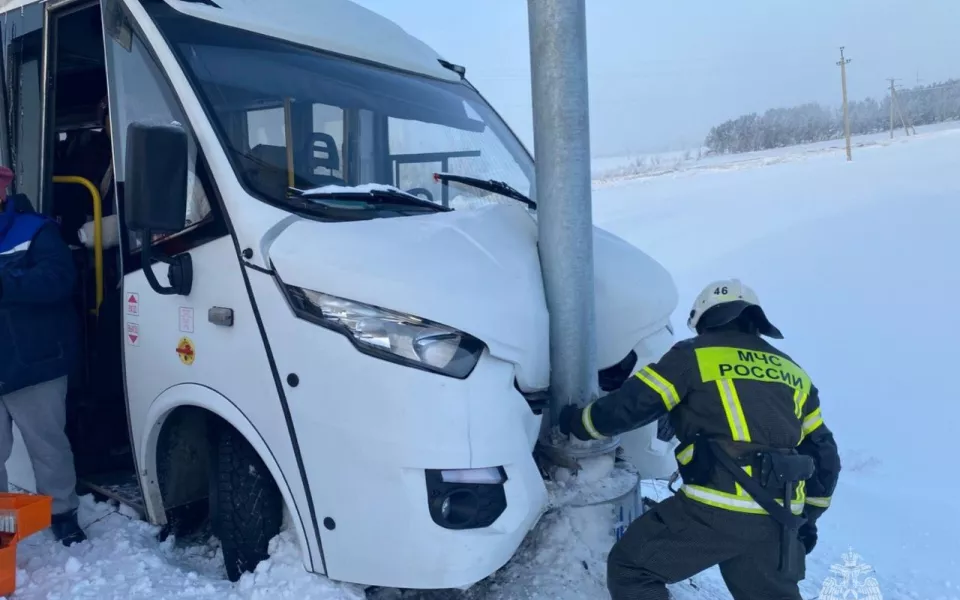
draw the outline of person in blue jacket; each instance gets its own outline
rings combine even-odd
[[[67,546],[87,539],[77,520],[78,499],[72,449],[65,431],[67,378],[77,354],[79,343],[79,319],[72,300],[77,276],[71,254],[55,222],[6,197],[6,189],[14,175],[10,169],[0,166],[0,489],[7,490],[6,462],[10,456],[13,444],[12,424],[16,422],[33,467],[37,492],[52,497],[52,531],[57,539]]]

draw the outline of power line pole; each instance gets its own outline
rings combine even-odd
[[[905,129],[909,135],[911,129],[913,135],[916,135],[916,129],[911,120],[909,116],[909,111],[904,111],[901,103],[900,102],[899,96],[897,96],[897,108],[900,113],[901,119],[904,124]]]
[[[852,161],[851,140],[850,134],[849,117],[847,96],[846,75],[845,67],[852,61],[844,57],[844,47],[840,47],[841,60],[836,63],[841,69],[843,108],[844,129],[846,141],[846,151],[847,161]]]
[[[890,137],[892,140],[894,136],[895,116],[895,78],[889,78],[888,80],[890,83]]]
[[[896,93],[896,86],[894,83],[895,79],[890,79],[891,83],[891,138],[893,131],[893,124],[894,120],[893,111],[896,110],[896,113],[899,117],[907,136],[909,136],[912,125],[907,118],[905,118],[899,99]],[[916,134],[915,127],[913,133]]]

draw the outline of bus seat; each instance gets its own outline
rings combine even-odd
[[[287,168],[287,152],[285,147],[264,144],[260,144],[251,149],[249,154],[242,156],[241,163],[246,176],[259,192],[275,197],[283,197],[289,185],[289,176]],[[296,173],[294,179],[294,187],[303,188],[319,187],[323,185],[345,185],[344,181],[338,177],[327,175],[314,175],[306,177],[301,173]],[[322,160],[329,161],[329,157]]]
[[[323,168],[332,171],[340,171],[340,158],[335,139],[329,134],[321,132],[314,132],[312,142],[311,163],[311,169]],[[317,156],[318,153],[322,153],[326,156]]]
[[[286,164],[286,148],[279,146],[272,146],[261,144],[252,149],[248,154],[242,155],[241,166],[248,180],[258,192],[274,197],[283,198],[289,185]]]
[[[250,154],[256,160],[263,163],[272,168],[281,170],[286,174],[287,166],[287,155],[285,146],[277,146],[265,144],[259,144],[251,149]]]

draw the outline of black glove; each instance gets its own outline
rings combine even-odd
[[[798,536],[805,548],[805,552],[808,556],[817,544],[818,537],[816,525],[809,522],[809,521],[798,529]]]
[[[559,430],[565,435],[573,434],[577,438],[583,441],[589,441],[594,439],[587,431],[582,422],[582,408],[574,405],[566,405],[561,410],[559,417]]]
[[[666,414],[658,419],[657,434],[657,439],[664,442],[670,442],[675,436],[675,429],[669,419],[669,414]]]

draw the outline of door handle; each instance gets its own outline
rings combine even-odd
[[[232,327],[234,323],[234,312],[232,308],[220,307],[210,307],[208,311],[208,321],[214,325],[226,327]]]

